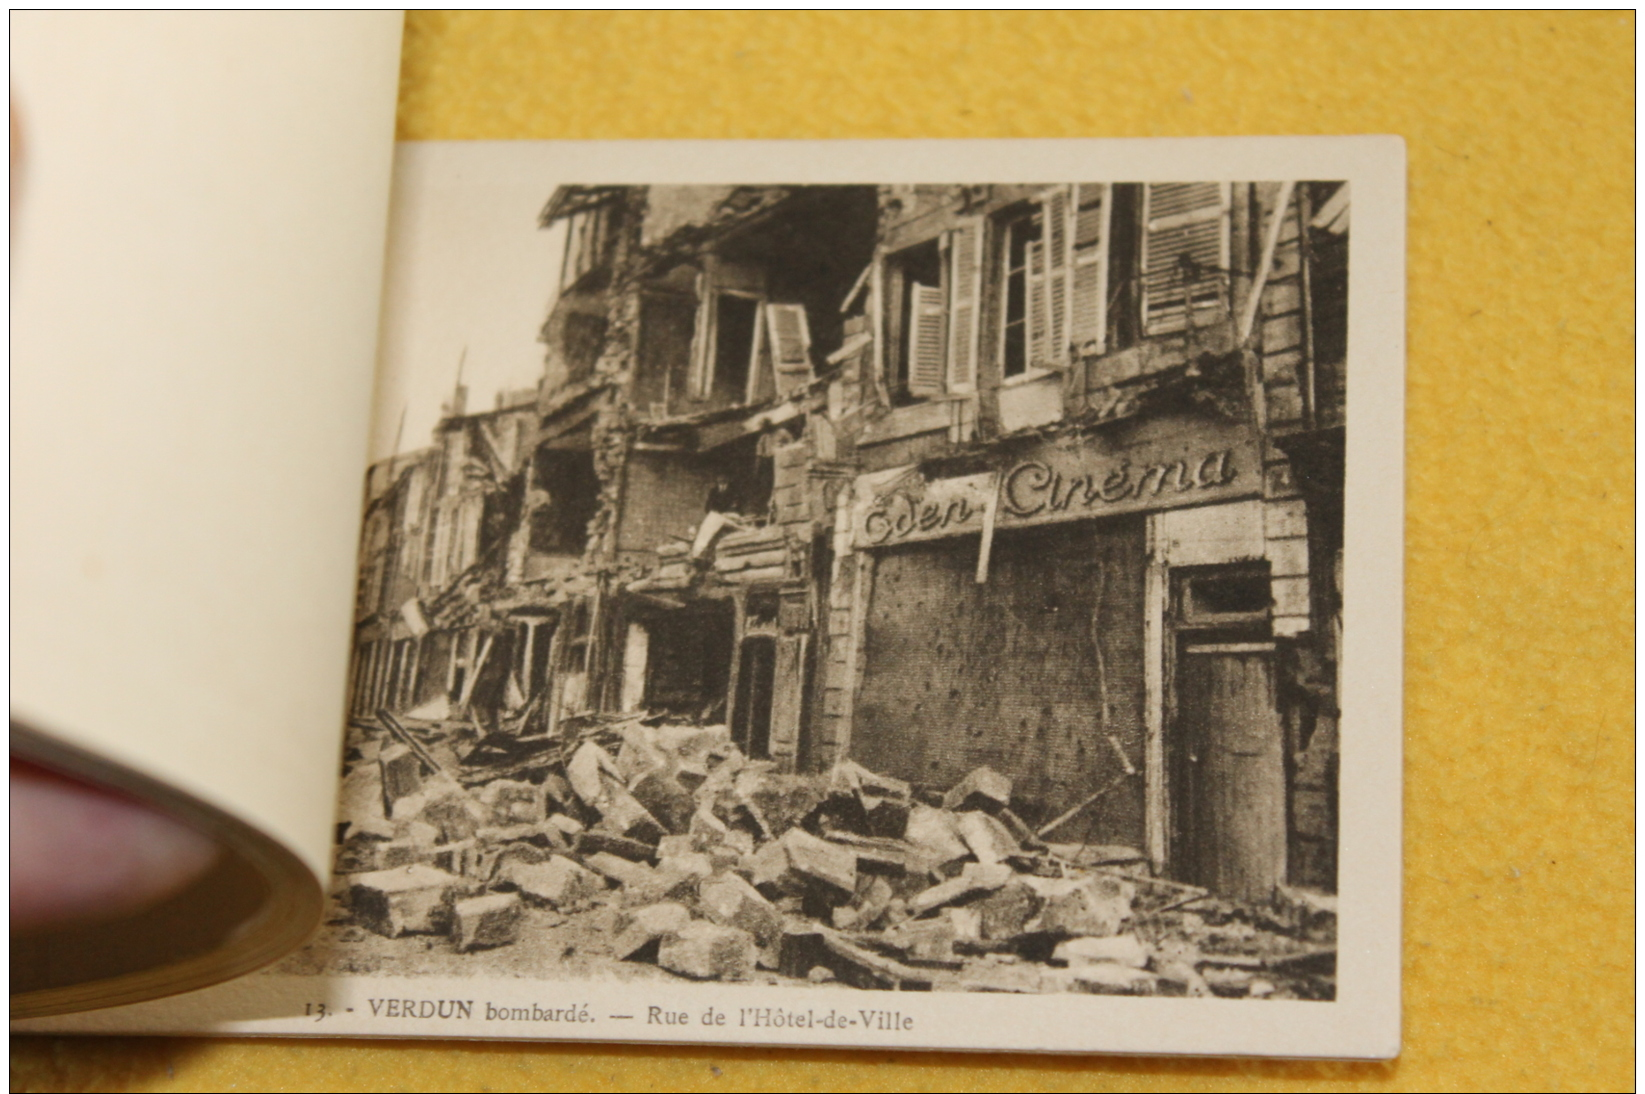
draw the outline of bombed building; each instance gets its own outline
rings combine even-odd
[[[547,749],[565,766],[597,734],[638,725],[712,728],[738,765],[832,789],[792,817],[801,834],[829,836],[823,802],[844,777],[859,798],[903,801],[899,832],[857,819],[854,839],[907,840],[908,808],[960,808],[980,786],[1011,847],[1121,863],[1178,895],[1261,903],[1280,892],[1334,893],[1349,201],[1346,186],[1328,181],[861,186],[576,186],[555,191],[541,215],[566,238],[559,293],[541,329],[546,364],[540,387],[474,414],[457,393],[430,447],[373,468],[364,539],[353,717],[424,734],[427,774],[486,755],[518,775]],[[606,835],[652,842],[695,833],[697,775],[652,801],[635,789],[652,772],[612,739],[612,766],[647,819]],[[561,781],[579,827],[603,824],[570,775],[544,771],[550,799]],[[998,848],[968,855],[984,867],[1013,857]],[[789,837],[748,820],[756,842]],[[604,767],[580,775],[598,798]]]

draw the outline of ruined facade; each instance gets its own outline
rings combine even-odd
[[[1162,874],[1243,899],[1288,883],[1334,890],[1348,192],[1330,181],[799,187],[564,187],[550,198],[542,224],[566,226],[561,291],[542,329],[547,361],[540,389],[479,415],[451,405],[432,447],[376,466],[368,492],[354,708],[470,719],[486,733],[551,736],[613,712],[654,711],[672,720],[726,725],[746,756],[806,773],[848,758],[920,788],[947,788],[981,765],[1010,776],[1020,817],[1046,839],[1139,848]]]

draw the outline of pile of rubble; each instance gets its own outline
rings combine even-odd
[[[867,988],[1334,998],[1334,903],[1330,897],[1282,889],[1260,909],[1217,900],[1201,889],[1150,876],[1143,856],[1127,848],[1047,843],[1012,812],[1011,780],[985,766],[936,798],[846,760],[824,775],[781,775],[771,762],[747,760],[722,728],[653,724],[642,718],[596,724],[574,739],[489,737],[457,748],[449,731],[408,727],[387,714],[350,749],[337,857],[338,895],[352,922],[381,935],[443,934],[458,953],[512,946],[531,925],[532,909],[550,909],[559,917],[599,916],[615,960],[651,962],[685,978],[737,981],[765,970],[787,977]]]

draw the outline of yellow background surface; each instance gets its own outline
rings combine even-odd
[[[402,139],[1004,137],[1395,133],[1407,138],[1410,161],[1404,1057],[1388,1065],[425,1042],[331,1042],[33,1038],[13,1042],[13,1090],[1036,1090],[1624,1090],[1633,1084],[1633,447],[1634,14],[1612,13],[1267,14],[1079,13],[600,13],[414,14],[408,19],[399,126]]]

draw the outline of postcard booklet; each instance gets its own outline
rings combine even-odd
[[[264,263],[163,257],[203,293],[155,336],[180,353],[144,377],[63,357],[96,352],[95,334],[42,335],[30,320],[59,271],[24,237],[15,346],[107,382],[86,400],[178,496],[91,527],[77,557],[21,548],[55,603],[114,602],[53,632],[20,591],[17,663],[16,715],[33,755],[155,796],[223,835],[224,867],[169,907],[170,941],[148,952],[138,923],[112,958],[96,927],[14,942],[14,1030],[574,1039],[893,1048],[1388,1057],[1399,1049],[1400,687],[1404,168],[1402,143],[1385,137],[1093,141],[401,144],[346,176],[324,161],[277,186],[257,181],[257,156],[249,145],[245,188],[201,199],[235,225],[274,206]],[[54,409],[50,381],[21,381],[19,417]],[[106,676],[74,689],[59,661],[80,650]],[[355,188],[308,214],[284,187]],[[49,486],[54,465],[20,472],[19,508]],[[119,412],[135,385],[151,389],[141,430]],[[133,587],[162,566],[181,567],[168,591]],[[236,335],[300,327],[280,346]],[[75,283],[85,305],[114,285]]]

